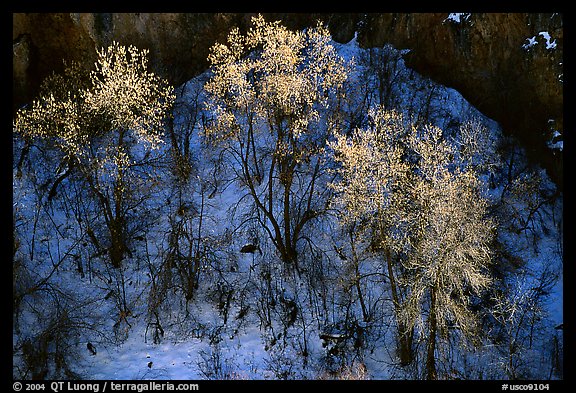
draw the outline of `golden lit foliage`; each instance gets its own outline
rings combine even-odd
[[[45,81],[42,96],[33,102],[31,108],[25,108],[18,111],[14,125],[15,130],[27,138],[51,138],[65,154],[67,158],[79,160],[87,154],[96,137],[109,135],[111,133],[132,133],[137,141],[152,149],[156,149],[162,141],[161,137],[163,121],[175,98],[172,90],[165,81],[148,71],[147,50],[140,51],[133,46],[127,48],[115,42],[109,47],[99,51],[95,69],[88,78],[82,79],[83,73],[81,67],[74,63],[66,67],[64,75],[53,75]],[[102,148],[109,149],[110,145]]]
[[[159,77],[148,71],[148,50],[139,51],[135,46],[124,47],[115,42],[110,46],[98,52],[98,60],[95,71],[91,73],[92,89],[85,92],[85,101],[90,110],[102,115],[109,119],[113,129],[132,130],[138,142],[146,144],[152,149],[156,149],[162,141],[162,124],[175,99],[172,89]]]
[[[236,27],[229,35],[227,44],[217,44],[212,47],[208,59],[212,66],[213,75],[205,87],[212,97],[207,106],[216,116],[215,124],[206,131],[210,135],[214,135],[218,139],[225,139],[247,130],[247,119],[255,117],[258,124],[257,130],[267,130],[271,133],[286,131],[296,139],[308,130],[311,124],[319,118],[317,105],[326,103],[328,95],[342,85],[347,76],[347,65],[330,44],[330,36],[328,30],[320,24],[316,27],[303,32],[291,31],[277,22],[266,22],[261,15],[252,19],[253,26],[244,37]]]
[[[401,142],[411,127],[398,111],[369,110],[372,125],[366,129],[356,129],[349,138],[342,134],[337,134],[335,141],[329,144],[335,153],[335,161],[339,164],[338,173],[341,180],[330,184],[335,193],[334,205],[342,209],[340,219],[343,224],[350,224],[356,222],[368,222],[367,228],[374,227],[378,228],[378,242],[387,248],[400,250],[403,246],[406,230],[393,230],[406,224],[409,218],[406,209],[406,193],[398,190],[405,190],[409,185],[411,170],[409,163],[403,158],[405,147]]]
[[[460,156],[457,147],[447,142],[438,127],[427,125],[419,129],[406,123],[398,112],[379,110],[371,112],[372,126],[365,130],[358,129],[349,137],[338,135],[332,144],[339,167],[340,180],[331,185],[337,193],[335,203],[343,209],[342,223],[366,220],[380,228],[382,240],[390,249],[407,253],[402,262],[406,273],[399,279],[410,291],[402,307],[402,317],[408,329],[421,323],[428,303],[428,293],[435,291],[435,308],[439,332],[445,332],[448,326],[454,326],[466,333],[473,333],[476,318],[468,307],[473,296],[481,293],[491,282],[487,269],[491,261],[490,245],[495,231],[495,223],[488,216],[488,202],[481,192],[482,185],[474,166],[468,162],[454,159]]]

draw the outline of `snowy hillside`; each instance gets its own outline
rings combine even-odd
[[[149,380],[232,379],[419,379],[424,377],[425,342],[415,334],[414,347],[416,361],[408,366],[400,365],[394,344],[396,323],[385,262],[366,242],[355,245],[333,209],[309,222],[299,246],[299,271],[287,269],[262,225],[267,219],[257,210],[245,184],[238,180],[243,168],[232,153],[236,146],[208,144],[206,130],[213,115],[203,104],[209,98],[204,86],[213,74],[209,70],[175,89],[177,96],[171,133],[164,134],[164,144],[150,155],[140,154],[146,165],[138,169],[144,186],[129,211],[135,222],[129,226],[129,251],[120,268],[110,267],[99,231],[103,226],[96,199],[84,198],[73,175],[62,180],[55,196],[49,195],[54,183],[64,171],[57,156],[38,144],[32,145],[20,164],[25,142],[14,134],[13,205],[15,243],[14,264],[14,289],[13,378],[142,379]],[[499,230],[493,245],[495,290],[477,301],[486,335],[476,347],[458,344],[458,334],[437,367],[442,378],[483,379],[562,379],[562,331],[554,328],[563,322],[563,199],[542,169],[529,167],[520,148],[501,134],[498,124],[482,115],[455,90],[432,82],[405,67],[401,51],[393,48],[361,49],[354,40],[346,44],[332,43],[339,55],[353,66],[345,87],[349,100],[342,105],[344,131],[369,126],[368,109],[379,105],[402,112],[413,125],[433,124],[442,129],[447,140],[458,141],[461,126],[473,120],[485,128],[484,141],[492,156],[476,157],[484,165],[481,178]],[[326,178],[318,177],[318,199],[328,194],[331,172],[326,169]],[[174,145],[189,161],[181,167],[174,165]],[[304,193],[309,182],[303,173],[298,191]],[[317,166],[331,165],[328,149]],[[264,135],[255,148],[264,151],[268,142]],[[265,180],[255,192],[268,193]],[[489,307],[499,296],[502,301],[495,310]]]

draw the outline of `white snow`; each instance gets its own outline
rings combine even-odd
[[[537,36],[530,37],[526,38],[527,43],[523,44],[522,47],[523,49],[528,50],[538,45],[538,37],[539,36],[543,37],[545,41],[546,49],[551,50],[551,49],[555,49],[557,46],[556,40],[552,40],[552,38],[549,33],[550,32],[544,31],[540,32],[539,32]]]
[[[444,20],[444,22],[449,21],[459,24],[460,23],[466,21],[470,18],[471,14],[469,13],[450,13],[448,17]]]
[[[556,40],[552,41],[552,39],[550,35],[547,31],[543,31],[538,34],[541,36],[546,40],[546,49],[555,49],[557,45],[556,42]]]
[[[551,149],[557,149],[561,151],[563,150],[563,141],[561,138],[562,134],[558,131],[556,129],[552,134],[550,139],[547,143],[547,146]],[[557,139],[556,140],[556,141],[553,140]]]
[[[536,36],[535,36],[525,39],[529,42],[521,46],[525,49],[528,49],[536,45],[537,45],[538,42],[537,41]]]

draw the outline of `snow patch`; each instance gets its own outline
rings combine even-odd
[[[469,20],[471,13],[450,13],[449,15],[443,22],[449,21],[451,22],[458,23],[458,24],[463,22]]]
[[[551,149],[558,149],[563,152],[563,145],[562,134],[557,130],[555,130],[552,134],[550,140],[547,142],[547,146]]]
[[[526,50],[538,44],[537,40],[535,35],[526,39],[528,42],[521,47]]]
[[[546,49],[555,49],[557,45],[556,42],[556,40],[552,41],[551,42],[552,39],[549,33],[545,31],[539,33],[546,41]]]
[[[530,37],[526,38],[526,43],[522,45],[523,50],[528,50],[534,47],[539,43],[538,41],[538,37],[539,36],[543,37],[546,41],[546,49],[551,50],[551,49],[555,49],[557,46],[556,40],[552,40],[552,38],[548,32],[546,31],[541,31],[543,32],[539,32],[537,36]]]

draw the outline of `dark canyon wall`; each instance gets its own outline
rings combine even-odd
[[[398,48],[411,50],[405,57],[408,66],[438,82],[456,89],[481,111],[501,124],[505,131],[518,137],[532,158],[543,165],[558,184],[562,187],[562,152],[547,147],[552,127],[563,133],[563,89],[562,80],[563,44],[563,23],[561,14],[490,13],[465,15],[450,20],[447,13],[418,13],[414,14],[264,14],[269,19],[279,19],[290,28],[305,28],[320,19],[328,24],[335,40],[347,43],[358,31],[358,42],[365,47],[383,46],[387,42]],[[209,48],[217,41],[223,41],[232,26],[247,27],[253,14],[113,13],[58,14],[54,13],[13,14],[13,111],[36,96],[41,80],[53,71],[62,71],[62,60],[80,60],[92,64],[96,57],[96,48],[105,46],[113,40],[150,49],[152,64],[157,72],[168,78],[176,86],[206,69]]]
[[[408,66],[440,83],[454,88],[483,113],[499,122],[506,132],[517,137],[526,148],[529,157],[543,165],[558,185],[562,186],[562,151],[547,148],[553,130],[563,131],[563,23],[561,14],[484,13],[460,16],[459,22],[447,18],[447,14],[430,14],[373,14],[367,16],[364,29],[360,30],[359,41],[365,46],[380,46],[388,42],[398,48],[412,49],[404,58]]]

